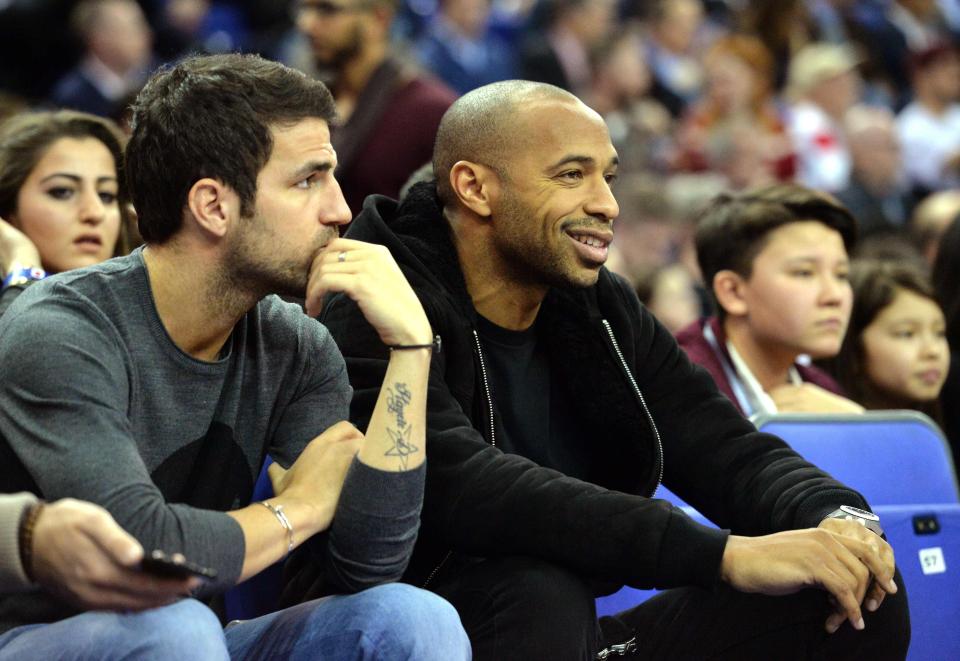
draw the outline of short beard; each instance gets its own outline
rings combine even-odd
[[[560,255],[546,252],[543,246],[531,245],[525,242],[522,234],[515,232],[514,228],[524,226],[523,220],[533,215],[529,207],[511,192],[505,192],[498,213],[498,222],[502,223],[499,232],[500,238],[494,241],[512,278],[519,283],[536,286],[544,286],[562,290],[581,289],[590,285],[574,280],[564,267],[564,263]],[[580,225],[596,224],[589,219],[585,219],[582,223],[573,222]],[[509,227],[507,236],[503,231],[502,227]]]
[[[325,233],[318,234],[313,249],[307,252],[304,261],[289,260],[279,261],[270,255],[265,243],[272,237],[263,218],[254,215],[239,220],[248,225],[236,233],[226,252],[224,269],[219,278],[218,287],[224,295],[229,296],[229,292],[241,292],[258,300],[269,294],[276,294],[286,297],[303,299],[305,293],[312,261],[326,241]]]
[[[330,79],[332,83],[340,76],[346,64],[356,58],[361,51],[363,41],[363,37],[359,26],[355,26],[353,31],[347,44],[334,52],[325,60],[314,55],[314,64],[320,74],[321,79]]]

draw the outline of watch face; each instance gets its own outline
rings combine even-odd
[[[844,512],[857,517],[872,521],[879,521],[880,517],[873,513],[851,506],[843,505],[839,508]]]

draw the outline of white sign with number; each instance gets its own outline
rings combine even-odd
[[[945,573],[947,569],[942,549],[941,547],[919,549],[919,557],[922,571],[925,575]]]

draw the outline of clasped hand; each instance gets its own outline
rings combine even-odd
[[[886,595],[896,593],[897,587],[893,579],[895,567],[893,550],[886,541],[856,522],[838,519],[825,519],[818,528],[788,531],[757,537],[730,536],[721,564],[721,578],[736,589],[745,592],[778,595],[791,594],[808,587],[817,587],[829,592],[837,610],[826,619],[825,626],[828,632],[834,633],[846,619],[856,629],[864,629],[861,604],[870,612],[879,608]]]

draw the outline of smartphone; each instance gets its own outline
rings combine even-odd
[[[217,575],[217,570],[198,565],[187,560],[180,554],[169,555],[163,551],[158,549],[145,556],[141,562],[141,570],[159,577],[176,578],[188,578],[194,576],[206,579],[215,579]]]

